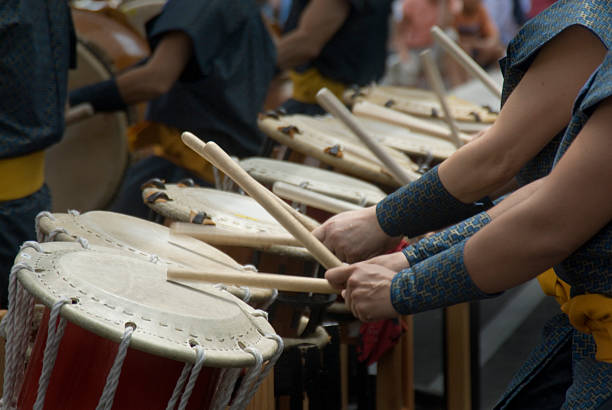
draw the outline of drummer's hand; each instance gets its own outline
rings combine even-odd
[[[381,254],[396,246],[402,237],[390,237],[380,228],[376,215],[376,206],[344,212],[329,219],[312,233],[341,260],[350,263],[361,261]]]
[[[388,269],[394,272],[398,272],[411,266],[410,265],[405,255],[401,252],[394,252],[394,253],[377,256],[373,258],[367,260],[366,263],[379,265]]]
[[[356,318],[364,322],[390,318],[398,316],[397,312],[391,304],[390,289],[391,282],[396,273],[386,267],[371,263],[361,262],[356,264],[343,266],[331,269],[326,272],[325,276],[332,286],[342,290],[342,295],[347,306]]]

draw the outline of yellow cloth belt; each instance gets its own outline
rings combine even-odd
[[[37,151],[26,155],[16,157],[0,159],[0,202],[14,200],[28,196],[39,190],[44,185],[44,170],[45,160],[44,151]]]
[[[570,292],[571,286],[559,278],[555,273],[553,269],[550,269],[538,276],[538,280],[545,294],[555,297],[563,312],[568,315],[569,320],[573,327],[584,333],[592,334],[597,346],[596,359],[603,362],[612,363],[612,298],[599,294],[584,294],[573,297],[570,297]]]
[[[315,68],[311,68],[302,73],[299,73],[291,70],[289,74],[293,84],[293,94],[292,98],[300,102],[310,104],[317,104],[316,95],[319,90],[324,87],[328,88],[332,93],[341,100],[343,99],[343,94],[347,87],[342,83],[325,77]]]
[[[166,159],[176,165],[190,171],[201,178],[209,182],[214,183],[214,177],[212,165],[206,161],[183,143],[180,138],[181,132],[177,129],[165,125],[160,123],[148,122],[142,122],[133,126],[128,129],[128,142],[130,151],[133,152],[140,150],[151,150],[153,154]]]

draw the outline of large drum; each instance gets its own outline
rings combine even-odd
[[[258,127],[269,137],[294,150],[314,158],[344,173],[387,187],[395,187],[399,185],[389,172],[359,139],[338,120],[329,116],[312,117],[303,115],[281,115],[274,114],[261,116]],[[385,146],[393,159],[408,172],[413,179],[419,179],[419,166],[405,154],[410,154],[418,161],[443,160],[453,153],[456,149],[452,143],[446,140],[412,132],[407,129],[378,121],[359,118],[358,120],[368,133]]]
[[[263,312],[255,310],[235,297],[212,286],[196,290],[166,281],[167,264],[150,262],[115,249],[64,242],[44,243],[29,242],[23,246],[11,271],[10,309],[2,324],[8,336],[3,404],[9,408],[82,409],[112,409],[185,409],[222,409],[232,399],[232,408],[244,408],[260,382],[282,351],[282,342],[265,319]],[[23,374],[27,346],[25,329],[30,322],[35,298],[50,310],[40,329],[26,370]]]
[[[169,221],[187,222],[196,225],[211,234],[226,238],[233,235],[237,237],[245,233],[258,238],[256,243],[219,247],[223,251],[242,264],[255,264],[260,271],[313,277],[319,274],[319,266],[305,248],[294,246],[266,244],[268,237],[291,237],[287,231],[261,206],[252,198],[235,193],[206,188],[169,184],[146,187],[143,191],[143,199],[146,204]],[[314,331],[324,312],[324,308],[335,300],[335,295],[314,295],[279,292],[276,302],[270,309],[270,318],[277,332],[284,337],[302,336]],[[305,313],[311,318],[306,327],[300,326],[300,318]],[[294,309],[276,308],[280,305],[292,305]]]
[[[109,205],[119,188],[128,160],[126,135],[127,125],[127,118],[124,112],[101,113],[70,125],[66,129],[61,141],[46,151],[46,180],[51,190],[53,198],[53,209],[64,212],[68,209],[75,208],[83,210],[102,209]],[[77,69],[69,72],[69,90],[111,78],[112,69],[101,52],[90,44],[80,40],[77,45]]]
[[[197,270],[208,269],[213,272],[223,271],[228,269],[244,273],[253,272],[241,265],[219,250],[201,241],[186,236],[170,235],[169,229],[162,225],[126,215],[104,211],[92,211],[82,214],[74,211],[64,214],[43,212],[36,218],[36,228],[39,235],[38,240],[42,242],[55,241],[67,241],[74,242],[86,240],[89,244],[116,248],[147,260],[157,260],[170,266]],[[273,302],[277,292],[272,289],[251,288],[228,286],[223,288],[256,308],[265,309]],[[180,280],[181,284],[197,289],[208,286],[196,281]]]
[[[145,24],[152,18],[159,14],[166,2],[166,0],[125,0],[118,6],[118,10],[122,12],[126,17],[128,21],[137,32],[144,38],[146,38]]]

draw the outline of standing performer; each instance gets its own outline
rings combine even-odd
[[[551,266],[539,279],[545,292],[556,297],[564,313],[552,318],[544,329],[543,340],[517,374],[497,408],[609,408],[612,404],[612,344],[611,340],[612,286],[612,192],[609,187],[612,176],[610,134],[612,130],[612,60],[609,28],[612,14],[607,1],[568,2],[560,1],[527,25],[509,46],[508,57],[503,63],[506,101],[495,127],[500,131],[514,126],[509,120],[542,130],[559,128],[559,105],[541,106],[548,113],[535,120],[527,111],[536,109],[557,86],[573,102],[567,127],[531,160],[520,176],[525,186],[491,209],[407,248],[404,253],[378,257],[369,261],[328,271],[326,277],[337,286],[343,288],[345,297],[354,314],[365,320],[413,313],[466,301],[489,297],[534,277]],[[437,228],[460,216],[454,210],[468,211],[445,190],[443,183],[431,184],[431,179],[404,188],[379,203],[377,229],[390,235]],[[598,63],[579,92],[573,92],[574,74],[581,72],[584,60],[570,62],[571,73],[563,82],[551,83],[564,70],[563,59],[566,52],[573,54],[578,40],[580,57],[596,59]],[[318,231],[320,237],[330,237],[326,243],[333,249],[340,229],[331,225]],[[335,222],[346,230],[359,221],[349,216]],[[482,192],[484,188],[473,185],[474,196]],[[538,87],[524,88],[536,78]],[[359,244],[365,236],[350,238]]]
[[[274,45],[262,19],[258,5],[255,1],[223,0],[169,0],[159,16],[147,23],[147,36],[153,53],[146,62],[122,73],[116,78],[81,88],[70,93],[70,104],[90,102],[96,111],[110,111],[122,109],[128,104],[150,101],[146,117],[148,122],[136,126],[129,137],[132,149],[153,148],[155,155],[137,163],[129,170],[114,210],[144,216],[148,212],[142,204],[139,185],[151,177],[178,172],[177,166],[209,182],[214,181],[212,167],[202,163],[201,159],[180,141],[180,133],[187,130],[208,140],[213,140],[230,154],[240,156],[256,155],[259,151],[264,138],[256,126],[257,115],[263,106],[269,83],[273,76],[276,57]]]
[[[61,139],[64,128],[64,113],[67,91],[67,73],[74,54],[74,39],[69,8],[66,1],[10,0],[3,2],[0,14],[0,250],[0,306],[6,309],[9,272],[20,245],[25,241],[35,239],[35,216],[41,211],[51,209],[50,193],[44,182],[44,150]]]
[[[280,69],[292,69],[290,74],[293,84],[293,97],[282,106],[289,113],[321,114],[325,112],[316,102],[316,94],[323,86],[329,89],[340,99],[344,91],[350,85],[366,85],[381,79],[384,74],[389,26],[391,0],[293,0],[292,7],[284,29],[284,34],[278,41],[278,60],[277,64]]]

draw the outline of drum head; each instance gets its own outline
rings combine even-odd
[[[367,182],[335,172],[300,164],[266,158],[249,158],[240,161],[240,165],[253,177],[264,184],[270,185],[278,181],[284,182],[336,198],[367,206],[375,204],[385,197],[385,193],[376,186]]]
[[[126,136],[127,120],[124,113],[102,113],[73,124],[67,127],[61,141],[46,151],[46,181],[51,190],[54,210],[64,211],[76,208],[84,211],[104,208],[109,205],[120,185],[127,163],[127,143]],[[77,69],[69,73],[69,90],[110,78],[111,72],[100,56],[80,40],[77,46]]]
[[[17,278],[29,292],[49,308],[62,298],[72,299],[74,303],[65,305],[61,311],[62,316],[76,325],[100,336],[115,341],[120,341],[127,323],[136,324],[130,346],[138,350],[184,362],[195,362],[195,353],[191,345],[197,343],[205,349],[205,365],[213,367],[239,367],[252,366],[255,358],[243,349],[253,347],[260,351],[266,360],[273,355],[277,347],[275,341],[262,336],[275,333],[268,322],[245,303],[211,285],[206,289],[195,290],[166,281],[166,265],[152,263],[114,249],[94,246],[84,250],[79,243],[54,242],[41,244],[41,252],[31,247],[24,248],[16,258],[16,263],[25,263],[33,269],[19,269]]]
[[[103,211],[93,211],[82,214],[53,214],[52,217],[42,216],[38,221],[38,231],[46,237],[55,230],[64,230],[66,234],[61,234],[55,239],[75,241],[80,237],[85,238],[90,244],[116,248],[148,260],[158,256],[160,262],[171,266],[195,269],[209,269],[213,271],[235,270],[245,273],[250,272],[223,252],[203,242],[190,237],[173,235],[171,239],[169,228],[162,225],[119,213]],[[273,289],[250,288],[251,303],[256,306],[266,304],[274,295]],[[182,284],[198,289],[207,289],[208,285],[198,281],[176,280]],[[244,289],[228,285],[227,290],[238,297],[243,298],[246,294]]]

